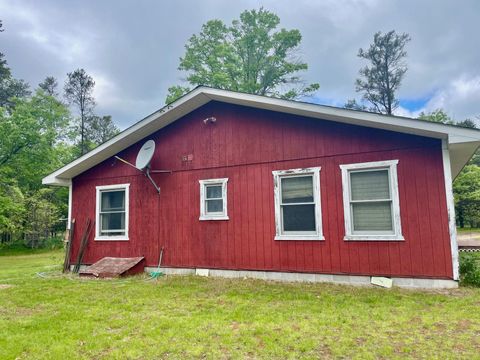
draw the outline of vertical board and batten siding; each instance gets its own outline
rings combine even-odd
[[[145,139],[155,139],[156,149],[151,168],[172,170],[172,174],[153,174],[161,190],[160,197],[144,175],[113,158],[107,160],[73,179],[73,215],[77,223],[72,258],[75,260],[86,217],[95,218],[95,186],[130,182],[130,241],[95,241],[92,233],[85,254],[84,263],[92,263],[106,256],[145,256],[147,266],[154,266],[158,263],[159,249],[164,246],[163,265],[171,267],[200,267],[226,269],[238,269],[441,278],[452,278],[452,265],[440,140],[296,116],[215,102],[211,102]],[[344,241],[344,221],[340,164],[398,159],[398,175],[402,231],[405,241]],[[320,185],[324,241],[275,241],[274,196],[272,171],[320,166]],[[228,221],[199,221],[199,179],[228,178]],[[143,141],[118,154],[133,163]],[[203,119],[216,116],[216,124],[204,124]],[[193,155],[193,161],[183,161],[182,156]]]

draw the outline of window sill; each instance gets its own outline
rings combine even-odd
[[[276,235],[274,239],[274,240],[278,240],[282,241],[286,240],[303,241],[321,241],[325,240],[324,236],[322,235],[311,235],[299,234],[297,235],[291,234],[287,235]]]
[[[102,236],[98,236],[94,238],[94,241],[129,241],[129,238],[127,237],[110,237]]]
[[[344,241],[403,241],[405,240],[403,236],[401,235],[348,235],[344,236]]]
[[[229,217],[227,216],[200,216],[199,219],[200,221],[217,220],[229,220]]]

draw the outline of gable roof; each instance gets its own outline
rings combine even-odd
[[[96,148],[43,178],[42,183],[49,185],[59,185],[66,186],[70,184],[72,178],[93,167],[146,137],[170,124],[196,109],[211,101],[216,101],[233,104],[337,122],[393,131],[441,139],[445,140],[450,153],[451,169],[453,178],[457,175],[480,145],[480,130],[442,124],[404,117],[390,116],[374,113],[282,99],[218,89],[200,86],[168,105],[146,117]]]

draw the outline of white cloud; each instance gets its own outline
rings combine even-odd
[[[423,109],[412,111],[401,106],[398,107],[398,108],[394,110],[394,115],[399,116],[413,118],[417,118],[422,111],[424,111],[424,109]]]
[[[61,29],[53,26],[51,17],[58,15],[56,11],[52,10],[46,14],[39,11],[35,6],[31,6],[18,2],[10,2],[0,2],[0,10],[2,13],[2,20],[8,24],[7,31],[17,30],[16,33],[21,39],[32,46],[37,46],[41,48],[63,62],[72,64],[85,57],[85,55],[90,53],[89,44],[93,43],[96,37],[92,32],[85,28],[79,29],[74,26],[70,26]]]
[[[453,79],[446,87],[437,91],[427,103],[422,110],[428,112],[438,109],[443,109],[454,119],[458,121],[464,120],[466,118],[473,118],[480,115],[480,75],[472,76],[462,75],[457,78]]]

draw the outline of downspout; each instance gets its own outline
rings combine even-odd
[[[452,261],[453,271],[453,279],[459,281],[459,262],[458,249],[457,236],[456,223],[454,199],[453,193],[451,167],[449,150],[448,143],[448,139],[442,139],[442,153],[443,163],[444,177],[446,196],[446,201],[448,214],[449,228]]]

